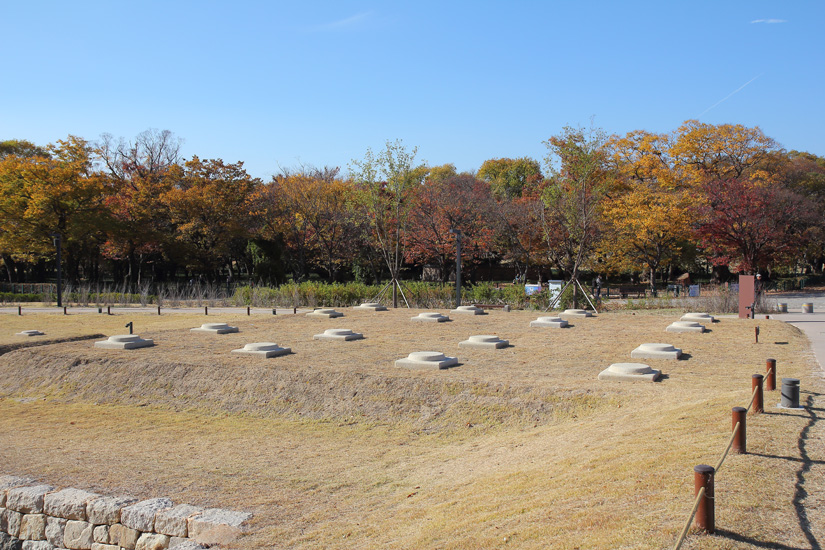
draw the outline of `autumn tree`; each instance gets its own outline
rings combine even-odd
[[[609,145],[618,179],[612,194],[604,202],[604,214],[607,227],[600,249],[607,268],[618,270],[644,270],[648,272],[651,291],[656,295],[655,282],[657,271],[677,259],[691,235],[693,218],[691,208],[693,201],[685,185],[674,171],[668,136],[635,131],[621,138],[615,137],[610,140]]]
[[[40,157],[50,157],[48,149],[37,145],[27,140],[19,140],[13,139],[11,140],[0,141],[0,159],[12,156],[27,158]]]
[[[725,124],[715,125],[688,119],[674,134],[669,153],[680,176],[687,183],[698,185],[710,180],[748,178],[752,180],[775,181],[776,164],[781,161],[779,154],[780,150],[775,141],[767,136],[757,127],[752,128],[737,124]]]
[[[280,219],[274,222],[280,225],[280,231],[286,235],[290,245],[300,258],[298,263],[300,275],[305,274],[310,253],[319,259],[319,266],[326,271],[330,282],[336,280],[342,267],[351,262],[357,251],[357,241],[359,229],[354,219],[354,196],[352,184],[338,179],[336,170],[326,175],[316,171],[276,176],[270,185],[270,200],[277,202],[276,208],[281,212]]]
[[[62,239],[68,278],[79,278],[82,258],[91,258],[93,263],[99,246],[97,241],[109,221],[103,203],[108,191],[102,180],[93,170],[90,147],[86,141],[73,135],[48,147],[48,156],[23,156],[9,155],[0,161],[0,249],[5,257],[31,262],[44,258],[50,258],[54,255],[53,234],[59,234]]]
[[[510,200],[520,197],[526,185],[540,181],[543,178],[539,162],[527,157],[514,159],[508,158],[489,159],[485,161],[478,170],[477,177],[489,183],[493,194],[500,200]]]
[[[708,180],[702,188],[708,201],[698,208],[701,222],[697,227],[697,234],[703,247],[707,250],[712,262],[718,265],[730,265],[735,269],[749,274],[777,263],[793,261],[800,249],[805,246],[807,239],[806,232],[813,223],[815,216],[804,197],[784,187],[759,185],[745,179]],[[773,214],[781,211],[781,215]]]
[[[397,292],[400,272],[404,256],[404,241],[409,226],[410,212],[414,205],[414,188],[422,182],[427,170],[423,164],[416,164],[417,146],[409,150],[399,139],[394,142],[387,141],[384,150],[376,154],[369,148],[363,159],[353,159],[350,165],[350,173],[360,192],[360,204],[371,225],[372,235],[390,273],[393,296],[393,308],[398,306]]]
[[[604,228],[603,207],[605,197],[615,184],[615,174],[609,165],[606,138],[602,131],[595,129],[588,130],[565,127],[561,134],[550,138],[545,144],[548,149],[546,163],[550,176],[542,191],[542,220],[550,260],[572,281],[577,281],[581,268],[591,259],[591,255],[598,245]]]
[[[174,230],[174,241],[167,252],[187,267],[216,276],[219,269],[226,268],[231,274],[234,270],[232,260],[242,255],[254,229],[253,202],[260,180],[250,177],[244,169],[242,161],[230,165],[219,159],[202,160],[195,156],[182,166],[172,165],[166,175],[173,183],[172,188],[163,195],[162,200],[168,210]]]
[[[825,158],[806,152],[792,150],[786,154],[787,161],[784,166],[783,179],[783,184],[808,200],[814,208],[821,212],[825,211]],[[818,216],[808,231],[810,237],[808,244],[802,251],[801,260],[817,273],[822,273],[825,265],[825,218]]]
[[[115,260],[125,260],[126,268],[121,276],[127,281],[140,284],[143,264],[150,259],[158,260],[162,255],[165,242],[171,239],[169,213],[162,200],[163,196],[170,191],[173,185],[172,178],[167,177],[170,169],[181,164],[180,151],[182,140],[175,137],[170,131],[146,130],[131,141],[122,139],[115,141],[111,135],[104,133],[94,150],[104,164],[112,192],[107,198],[107,204],[116,223],[103,247],[104,255]]]
[[[446,282],[455,262],[456,249],[455,238],[449,230],[460,230],[462,234],[462,262],[469,266],[477,264],[490,249],[493,233],[490,222],[490,214],[493,201],[488,184],[468,174],[462,174],[443,179],[427,179],[424,184],[416,188],[416,208],[411,212],[410,229],[406,237],[406,257],[408,261],[439,266],[441,282]]]

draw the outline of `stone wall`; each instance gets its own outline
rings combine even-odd
[[[218,509],[204,509],[186,504],[175,505],[168,498],[157,498],[140,501],[135,498],[106,496],[72,488],[58,489],[31,479],[12,476],[0,476],[0,550],[161,550],[165,549],[196,550],[230,542],[239,535],[252,514]]]

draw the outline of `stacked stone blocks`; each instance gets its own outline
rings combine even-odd
[[[73,488],[58,490],[53,486],[35,483],[32,479],[12,476],[0,476],[0,550],[197,550],[217,544],[228,543],[241,534],[244,523],[251,518],[251,514],[218,509],[203,509],[187,504],[176,505],[168,498],[157,498],[141,501],[131,497],[112,497]]]

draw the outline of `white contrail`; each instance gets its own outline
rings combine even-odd
[[[762,76],[765,73],[761,73],[763,74],[758,75],[741,86],[713,105],[708,108],[700,114],[697,118],[700,118],[709,111],[716,107],[743,89],[751,83]]]

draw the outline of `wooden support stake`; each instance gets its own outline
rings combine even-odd
[[[733,407],[732,412],[732,429],[737,430],[733,438],[732,449],[736,454],[746,454],[746,423],[747,409],[743,407]]]
[[[776,359],[770,358],[766,360],[766,369],[767,373],[766,378],[765,389],[768,391],[775,391],[776,387]]]
[[[694,480],[695,490],[694,495],[698,495],[699,491],[703,488],[706,490],[699,504],[694,521],[697,528],[705,531],[710,534],[715,533],[714,480],[715,470],[712,466],[706,465],[698,465],[694,467]]]
[[[763,375],[755,374],[752,377],[752,392],[755,392],[755,396],[753,402],[753,406],[752,410],[753,414],[758,414],[764,412],[763,397]]]

